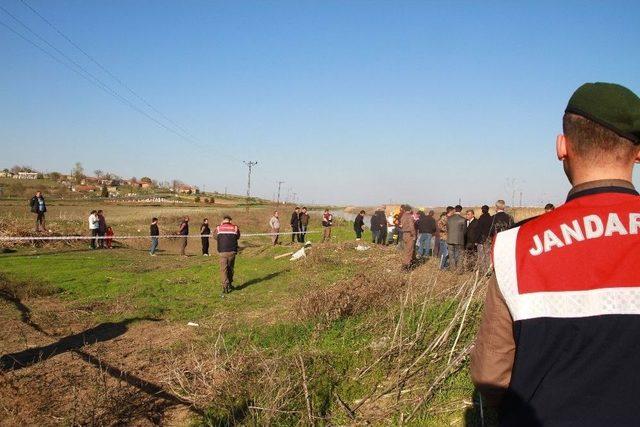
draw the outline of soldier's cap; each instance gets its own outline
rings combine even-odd
[[[574,92],[564,112],[581,116],[602,126],[631,141],[636,145],[640,144],[640,99],[634,92],[623,86],[611,83],[596,82],[583,84]]]

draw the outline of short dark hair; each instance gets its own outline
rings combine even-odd
[[[461,205],[456,205],[455,207],[455,211],[457,212],[461,212],[463,208],[462,207]]]
[[[90,214],[94,214],[98,212],[96,210],[92,210],[90,213]]]
[[[450,206],[447,206],[446,208],[446,212],[447,214],[454,210],[454,207]]]
[[[555,206],[551,203],[547,203],[544,208],[546,210],[554,210],[555,208]]]
[[[365,214],[365,212],[366,211],[362,210],[358,213],[363,214]]]
[[[223,220],[227,220],[231,221],[233,219],[228,215],[224,215],[223,218]]]
[[[152,220],[152,222],[158,221],[158,218],[157,217],[153,217]]]
[[[640,149],[640,146],[636,145],[631,141],[618,135],[615,132],[581,116],[574,114],[566,113],[563,117],[563,133],[571,145],[577,156],[584,159],[599,160],[603,158],[616,162],[625,162],[635,157]]]
[[[487,205],[483,205],[481,208],[482,213],[488,213],[489,211],[489,206]]]
[[[471,213],[475,215],[475,213],[473,209],[468,209],[467,208],[466,213]]]

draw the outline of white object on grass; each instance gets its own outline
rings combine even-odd
[[[199,325],[198,323],[190,322],[189,323],[188,321],[187,326],[198,327]]]
[[[370,247],[366,245],[360,244],[355,248],[355,249],[359,251],[365,251],[370,249]]]

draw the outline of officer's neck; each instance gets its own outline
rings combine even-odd
[[[588,168],[576,168],[576,170],[572,171],[572,175],[570,180],[573,187],[584,184],[589,182],[607,180],[620,180],[632,183],[632,174],[633,170],[632,168],[611,166],[601,167],[594,167],[592,166]]]

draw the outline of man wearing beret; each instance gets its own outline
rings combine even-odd
[[[628,89],[616,84],[594,83],[580,86],[570,99],[563,118],[563,135],[558,136],[556,144],[557,155],[572,186],[565,204],[554,210],[498,233],[493,247],[494,274],[488,285],[483,317],[472,353],[471,375],[486,404],[500,407],[501,425],[524,426],[528,425],[615,426],[639,425],[638,402],[640,391],[640,199],[632,183],[633,163],[640,163],[640,98]]]

